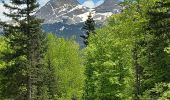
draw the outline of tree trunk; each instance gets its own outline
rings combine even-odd
[[[32,100],[32,87],[31,76],[29,74],[28,85],[28,100]]]
[[[137,50],[137,46],[136,43],[133,51],[133,57],[135,72],[135,100],[140,100],[140,85],[141,87],[140,83],[141,85],[140,80],[140,67],[138,63],[138,57]]]
[[[28,100],[32,100],[32,85],[31,74],[31,70],[30,69],[32,68],[28,68]],[[30,19],[29,21],[30,15],[29,16],[30,12],[29,1],[31,0],[27,0],[27,12],[26,17],[27,15],[26,19],[27,17],[27,26],[28,24],[27,28],[27,32],[26,30],[27,35],[30,35],[30,30],[29,25]],[[29,47],[29,49],[30,49],[30,48]],[[29,51],[29,53],[30,53],[30,52]],[[32,59],[31,58],[31,60],[32,60]],[[32,64],[32,63],[31,62],[31,64]],[[28,64],[28,66],[29,66],[29,65]],[[32,66],[31,65],[31,67],[32,67]]]

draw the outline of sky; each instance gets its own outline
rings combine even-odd
[[[38,1],[42,7],[44,5],[50,0],[38,0]],[[86,1],[89,1],[87,0],[76,0],[79,1],[80,4],[82,4]],[[97,2],[102,0],[92,0],[95,4]],[[6,2],[10,0],[4,0]],[[3,0],[0,0],[1,1]]]
[[[88,0],[76,0],[78,1],[82,4],[86,1]],[[95,3],[99,1],[101,0],[91,0]]]
[[[87,7],[90,8],[94,8],[102,4],[103,2],[104,4],[104,0],[79,0],[79,1],[82,5]]]
[[[82,4],[86,1],[93,1],[94,3],[94,4],[100,1],[104,2],[103,1],[105,0],[76,0],[81,4]],[[46,4],[49,0],[39,0],[40,5],[42,6]]]
[[[98,6],[104,2],[104,0],[78,0],[76,1],[80,1],[78,2],[84,6],[91,8],[93,8],[97,6]],[[3,15],[3,11],[4,12],[8,10],[4,8],[2,2],[1,1],[3,0],[0,0],[0,19],[3,20],[7,20],[7,18]],[[40,5],[40,6],[44,6],[49,0],[38,0],[38,1]],[[5,0],[3,1],[7,2],[10,0]]]

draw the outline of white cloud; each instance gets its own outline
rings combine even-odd
[[[95,5],[93,1],[91,0],[86,0],[82,5],[89,8],[95,8]]]

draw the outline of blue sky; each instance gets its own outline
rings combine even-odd
[[[87,0],[78,0],[81,4],[85,1]],[[101,1],[99,0],[94,0],[92,1],[96,3],[97,1]]]
[[[45,5],[49,0],[38,0],[41,6]],[[87,0],[76,0],[78,1],[82,4],[83,3]],[[95,4],[97,1],[101,1],[99,0],[92,0]],[[4,0],[7,2],[9,0]],[[0,1],[1,1],[2,0],[0,0]]]

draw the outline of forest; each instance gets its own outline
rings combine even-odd
[[[12,10],[9,12],[4,12],[5,16],[15,20],[15,23],[10,23],[1,21],[0,24],[3,28],[3,32],[0,36],[0,100],[170,100],[170,0],[125,0],[119,4],[122,8],[121,12],[113,15],[107,19],[107,23],[99,28],[95,27],[95,22],[90,14],[83,27],[86,31],[85,34],[80,36],[84,41],[84,46],[82,49],[74,39],[67,39],[59,37],[52,33],[47,33],[42,30],[41,24],[44,19],[38,19],[34,14],[39,6],[36,0],[11,0],[11,4],[3,2],[5,8]]]

